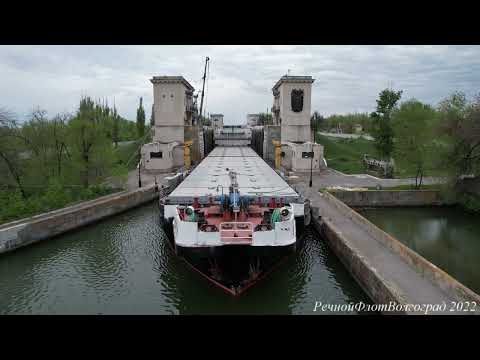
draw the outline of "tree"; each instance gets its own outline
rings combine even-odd
[[[480,168],[480,96],[475,97],[473,101],[467,101],[464,93],[456,92],[439,104],[439,110],[441,118],[441,126],[442,132],[446,137],[449,147],[446,158],[446,164],[457,182],[461,175],[471,174],[478,175]]]
[[[379,99],[376,100],[377,104],[376,111],[371,114],[374,125],[373,130],[374,144],[380,156],[384,158],[390,158],[393,151],[394,145],[393,141],[394,133],[390,121],[392,112],[395,108],[397,103],[400,99],[402,94],[402,90],[397,92],[390,89],[385,89],[379,93]]]
[[[76,115],[69,123],[69,128],[70,142],[75,163],[79,170],[83,185],[87,188],[90,184],[92,180],[94,182],[99,178],[104,177],[113,164],[111,140],[107,134],[106,118],[109,114],[98,104],[96,104],[88,97],[81,99],[79,108]]]
[[[116,107],[114,106],[112,117],[113,122],[112,133],[112,139],[115,144],[116,149],[118,147],[119,135],[119,120],[120,122],[119,116],[116,110]]]
[[[52,150],[54,146],[53,125],[48,119],[46,111],[38,108],[31,112],[29,120],[22,126],[22,134],[27,139],[26,162],[29,162],[27,169],[30,172],[36,173],[35,185],[42,185],[46,183],[48,178],[49,177],[54,175],[54,158],[52,155]]]
[[[259,116],[258,121],[258,125],[264,126],[265,125],[272,125],[273,123],[273,118],[271,113],[260,113]]]
[[[140,97],[140,101],[139,106],[137,110],[136,125],[137,123],[137,134],[140,139],[144,136],[145,128],[145,112],[143,108],[142,99],[142,97]]]
[[[361,125],[363,130],[369,134],[371,130],[372,119],[368,113],[350,113],[346,114],[337,114],[331,115],[325,119],[321,120],[318,125],[318,128],[328,131],[333,128],[341,127],[342,131],[345,133],[354,133],[356,125]]]
[[[436,115],[436,111],[430,106],[422,103],[417,100],[413,99],[401,104],[398,110],[393,112],[392,117],[392,124],[395,134],[395,151],[396,157],[414,165],[416,170],[415,185],[417,189],[421,187],[427,165],[431,163],[434,146],[432,125]]]
[[[113,112],[105,103],[95,102],[88,97],[81,99],[79,109],[73,117],[68,114],[58,114],[52,118],[48,117],[46,111],[39,109],[33,110],[28,119],[22,125],[18,124],[14,115],[0,108],[0,174],[0,184],[7,189],[0,189],[0,206],[3,210],[0,216],[0,222],[30,215],[63,206],[73,201],[90,199],[95,196],[105,194],[105,186],[97,186],[109,177],[121,173],[122,168],[127,167],[120,163],[114,166],[114,159],[125,157],[125,150],[113,150],[112,141],[118,140],[123,136],[136,140],[137,132],[135,122],[121,118],[114,106]],[[114,128],[115,121],[118,125],[118,137]],[[85,189],[77,189],[79,184],[85,185]]]
[[[316,135],[319,129],[325,121],[325,118],[316,111],[315,111],[311,117],[311,122],[310,120],[311,125],[311,129],[313,132],[313,139],[315,143],[316,141]]]
[[[26,193],[23,184],[23,171],[21,165],[21,160],[20,155],[24,145],[27,141],[21,133],[14,116],[11,112],[0,108],[0,161],[5,165],[11,177],[17,185],[20,190],[22,198],[26,200]]]
[[[155,126],[155,117],[154,110],[154,106],[152,103],[152,107],[150,121],[150,126],[153,127]]]

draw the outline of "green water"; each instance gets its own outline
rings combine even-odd
[[[361,214],[385,231],[391,234],[406,245],[474,291],[480,294],[480,216],[467,213],[456,207],[443,207],[435,208],[387,208],[362,210]]]
[[[326,312],[313,312],[316,301],[326,304],[371,303],[343,266],[315,231],[306,232],[306,247],[297,255],[292,257],[276,271],[239,298],[230,297],[201,278],[173,254],[164,240],[164,234],[159,225],[157,205],[150,204],[111,218],[95,225],[0,256],[0,314],[314,314],[325,314]]]

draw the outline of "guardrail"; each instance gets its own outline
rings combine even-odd
[[[253,224],[250,222],[224,222],[220,224],[220,236],[221,240],[225,243],[236,244],[249,244],[252,242],[253,232]]]

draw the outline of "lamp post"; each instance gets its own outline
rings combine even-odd
[[[311,155],[310,153],[311,161],[310,178],[309,185],[310,189],[312,187],[312,183],[313,167],[313,159],[314,155],[313,148],[313,142],[311,145]]]
[[[141,178],[141,153],[140,156],[140,160],[138,166],[138,185],[140,189],[142,187]]]

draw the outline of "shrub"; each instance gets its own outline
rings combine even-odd
[[[480,197],[472,194],[464,193],[466,194],[463,194],[460,200],[460,203],[467,211],[475,213],[480,213]]]

